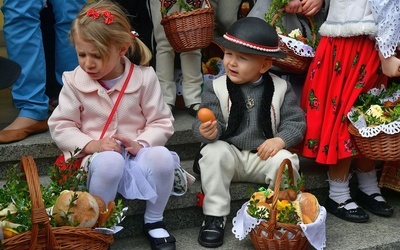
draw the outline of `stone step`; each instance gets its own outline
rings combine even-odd
[[[398,193],[388,190],[383,190],[384,195],[389,203],[394,206],[394,214],[391,218],[380,217],[369,213],[371,219],[366,223],[352,223],[344,221],[328,213],[326,223],[326,250],[373,250],[390,250],[400,249],[400,238],[397,232],[400,225],[400,201]],[[186,250],[186,249],[197,250],[202,250],[207,249],[198,244],[197,239],[201,222],[194,227],[190,227],[176,230],[169,231],[177,240],[177,249]],[[111,250],[135,250],[150,249],[149,244],[143,234],[121,238],[116,238],[114,244],[111,245]],[[219,247],[220,250],[228,250],[237,249],[246,250],[254,249],[249,235],[241,241],[235,238],[231,230],[232,227],[231,220],[229,220],[225,232],[225,238],[223,246]],[[184,221],[186,215],[182,215]]]

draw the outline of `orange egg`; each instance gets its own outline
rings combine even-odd
[[[208,121],[214,121],[216,119],[214,114],[210,109],[206,108],[202,108],[198,110],[197,115],[199,120],[204,123]]]

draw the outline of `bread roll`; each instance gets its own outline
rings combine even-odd
[[[52,214],[57,226],[71,225],[74,226],[91,228],[95,225],[98,219],[99,215],[99,207],[95,199],[92,195],[87,192],[64,190],[60,194],[56,201],[52,211]],[[75,194],[77,195],[77,199],[72,202],[72,200]]]
[[[306,224],[314,222],[317,218],[319,213],[319,204],[317,199],[313,194],[306,192],[304,192],[297,195],[297,201],[299,201],[303,219],[303,223]]]

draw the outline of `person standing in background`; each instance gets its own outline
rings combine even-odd
[[[310,65],[304,86],[301,101],[301,106],[306,114],[307,129],[302,147],[301,154],[306,157],[314,158],[317,163],[329,165],[328,175],[329,193],[325,206],[328,212],[343,220],[361,223],[369,220],[369,215],[365,212],[364,208],[375,214],[383,216],[389,216],[393,215],[393,209],[384,199],[378,186],[375,161],[361,157],[349,133],[347,114],[360,94],[386,83],[387,79],[380,69],[380,63],[379,54],[375,46],[375,42],[371,37],[375,36],[378,30],[367,0],[355,0],[351,1],[339,0],[331,0],[327,18],[320,28],[321,39],[314,58]],[[349,184],[351,166],[353,166],[358,180],[358,188],[355,198],[351,197]]]
[[[176,84],[174,79],[175,61],[175,52],[168,40],[161,22],[162,17],[161,10],[161,0],[149,0],[150,4],[149,10],[150,12],[154,30],[153,30],[156,43],[156,50],[155,54],[156,60],[156,72],[160,82],[165,102],[169,105],[170,109],[173,110],[176,100]],[[192,116],[196,116],[201,102],[201,86],[203,82],[203,76],[201,70],[201,53],[200,49],[179,53],[183,78],[182,89],[182,94],[187,110]],[[179,10],[179,4],[174,0],[168,0],[168,5],[167,12],[172,13]],[[199,1],[187,0],[188,3],[196,6],[197,8],[202,6],[203,0]]]
[[[214,36],[219,37],[224,35],[232,24],[238,19],[238,14],[242,1],[243,0],[209,0],[212,8],[214,9],[215,23]]]
[[[8,58],[18,63],[22,69],[20,77],[14,84],[12,90],[12,96],[15,107],[19,109],[19,113],[17,118],[0,132],[0,143],[9,143],[22,140],[32,134],[42,133],[48,130],[47,122],[49,99],[45,94],[46,88],[46,66],[43,41],[41,29],[40,13],[42,9],[46,7],[46,1],[30,0],[26,1],[4,0],[1,9],[4,15],[4,24],[3,28]],[[55,66],[57,82],[62,83],[61,76],[64,71],[74,69],[78,64],[76,54],[72,46],[69,41],[68,36],[71,24],[78,12],[86,2],[86,0],[48,0],[52,5],[55,18],[55,30],[56,36],[55,43]]]

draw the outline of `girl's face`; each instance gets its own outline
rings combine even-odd
[[[225,49],[224,54],[223,62],[225,69],[227,75],[233,83],[238,84],[252,83],[258,80],[262,74],[263,74],[272,66],[272,61],[267,57],[263,56],[237,52],[229,49]]]
[[[103,60],[99,51],[93,43],[86,42],[81,39],[77,33],[75,33],[74,41],[75,43],[75,49],[77,53],[79,65],[92,79],[97,80],[109,80],[114,79],[118,77],[122,74],[124,70],[124,66],[121,61],[121,57],[125,54],[126,50],[112,46],[109,49],[110,54],[108,60]]]

